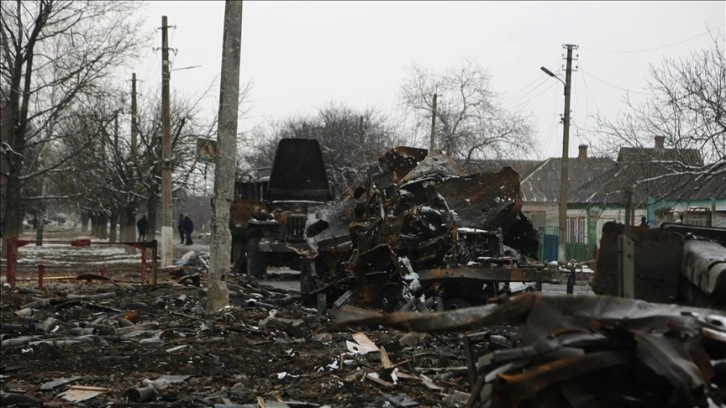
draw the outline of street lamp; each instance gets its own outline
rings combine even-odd
[[[565,44],[567,51],[567,58],[566,79],[564,81],[542,65],[541,71],[563,83],[564,87],[565,105],[563,123],[563,143],[561,165],[561,173],[559,213],[558,256],[558,261],[566,264],[567,223],[568,181],[569,181],[568,175],[569,155],[568,149],[569,145],[570,104],[571,71],[572,65],[572,50],[578,46],[569,44]]]
[[[558,80],[565,85],[566,85],[564,81],[548,69],[546,67],[542,66],[540,69],[548,75]]]

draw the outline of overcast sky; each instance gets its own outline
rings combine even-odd
[[[557,157],[562,153],[562,126],[559,121],[564,108],[563,84],[540,71],[541,65],[564,75],[564,44],[578,44],[577,70],[573,75],[570,156],[576,155],[578,144],[589,142],[584,130],[592,126],[595,113],[612,119],[623,106],[622,99],[627,90],[637,98],[645,90],[651,64],[659,66],[665,58],[687,58],[694,52],[711,46],[711,32],[724,32],[726,25],[726,1],[699,2],[537,2],[373,1],[367,2],[245,1],[243,10],[241,81],[253,83],[249,101],[250,113],[240,120],[240,131],[273,120],[314,113],[329,102],[340,102],[357,109],[374,107],[388,113],[398,105],[401,86],[412,63],[439,72],[471,60],[483,65],[491,76],[491,86],[505,106],[530,112],[536,121],[536,138],[541,145],[529,158]],[[212,85],[209,106],[218,104],[224,1],[149,1],[144,4],[148,30],[160,27],[162,14],[174,28],[169,34],[174,69],[201,66],[172,72],[171,91],[197,97]],[[141,89],[158,89],[161,53],[150,50],[136,74],[142,79]],[[160,47],[161,35],[157,30],[155,47]]]

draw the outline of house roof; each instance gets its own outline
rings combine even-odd
[[[616,168],[599,175],[591,181],[583,185],[570,196],[570,202],[589,203],[625,203],[627,198],[626,191],[629,187],[633,190],[632,202],[637,204],[643,202],[649,197],[657,199],[684,200],[709,200],[715,198],[726,198],[726,172],[712,174],[708,177],[699,176],[701,172],[695,174],[687,172],[674,172],[669,163],[661,161],[653,162],[619,162]]]
[[[702,181],[697,177],[689,177],[688,182],[678,189],[669,194],[666,198],[678,200],[682,199],[699,200],[726,199],[726,171],[716,174]]]
[[[523,179],[521,185],[522,197],[525,202],[560,202],[562,158],[550,158],[544,162],[536,169]],[[595,179],[601,174],[614,168],[616,164],[612,159],[606,158],[569,158],[568,165],[568,202],[573,202],[574,194],[581,186]]]
[[[589,203],[625,203],[627,199],[626,190],[632,190],[631,200],[635,203],[643,202],[649,197],[662,197],[677,187],[687,184],[687,179],[676,176],[665,166],[659,163],[618,163],[613,169],[598,175],[590,181],[579,188],[570,198],[570,202]]]
[[[662,140],[656,140],[656,146],[651,148],[621,148],[617,159],[591,157],[569,158],[568,167],[568,203],[626,203],[626,189],[633,189],[632,202],[636,204],[644,202],[648,197],[660,198],[697,200],[717,198],[726,198],[726,169],[715,169],[711,178],[701,180],[689,172],[704,165],[699,151],[692,149],[674,149],[664,148]],[[483,160],[473,161],[464,166],[468,174],[498,171],[504,167],[511,167],[521,175],[521,194],[523,201],[533,203],[556,203],[560,202],[561,184],[561,158],[550,158],[543,161],[537,160]]]
[[[665,161],[676,162],[686,166],[703,166],[703,161],[699,151],[695,149],[676,149],[657,147],[650,148],[638,147],[624,147],[620,149],[617,159],[618,162],[628,163],[635,162],[642,162]]]
[[[544,161],[542,160],[474,160],[467,163],[464,167],[468,174],[472,174],[488,172],[497,172],[506,167],[512,167],[520,176],[523,179],[537,169]]]

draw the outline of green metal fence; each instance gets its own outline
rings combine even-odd
[[[559,227],[538,227],[539,235],[539,259],[544,262],[556,261],[558,256]],[[572,243],[566,245],[566,256],[568,260],[574,260],[579,262],[593,260],[595,256],[596,244]]]

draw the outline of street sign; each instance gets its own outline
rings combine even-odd
[[[212,139],[197,138],[197,161],[207,163],[215,163],[217,155],[217,141]]]

